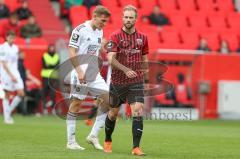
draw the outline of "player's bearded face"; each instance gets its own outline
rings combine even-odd
[[[123,25],[128,29],[130,29],[134,27],[136,20],[136,13],[133,11],[124,11],[123,16]]]

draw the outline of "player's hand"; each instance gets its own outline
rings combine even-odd
[[[17,83],[17,79],[15,77],[11,77],[12,82]]]
[[[137,77],[137,73],[134,71],[130,69],[129,69],[124,72],[127,77],[129,78],[133,78]]]
[[[80,84],[86,84],[85,75],[83,72],[79,72],[78,75],[78,79]]]

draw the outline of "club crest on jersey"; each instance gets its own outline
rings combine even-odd
[[[109,41],[106,46],[106,48],[108,51],[112,51],[112,50],[114,46],[114,42],[113,41]]]
[[[74,33],[73,34],[71,40],[72,42],[77,43],[78,39],[79,39],[79,35]]]
[[[137,45],[143,45],[143,43],[142,39],[136,39]]]
[[[87,41],[90,41],[91,40],[89,36],[87,39]]]

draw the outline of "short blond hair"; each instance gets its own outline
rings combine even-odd
[[[123,12],[128,11],[134,11],[137,19],[138,14],[137,9],[135,6],[131,5],[128,5],[123,8]]]
[[[101,5],[100,5],[96,6],[96,7],[93,12],[93,14],[96,14],[98,16],[105,15],[106,17],[110,17],[111,15],[110,11],[105,7]]]

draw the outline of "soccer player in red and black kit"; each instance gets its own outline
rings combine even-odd
[[[104,150],[107,154],[112,152],[112,139],[111,137],[114,130],[116,120],[119,110],[120,105],[123,103],[128,102],[131,107],[133,120],[132,125],[133,145],[132,154],[140,156],[146,155],[142,151],[139,146],[142,135],[143,129],[143,115],[144,95],[143,91],[144,87],[144,81],[147,80],[147,74],[144,74],[142,66],[143,64],[148,62],[147,55],[149,50],[147,36],[139,32],[135,28],[135,24],[137,17],[137,9],[133,6],[129,5],[123,8],[123,27],[112,34],[109,41],[107,45],[108,53],[108,60],[112,67],[111,81],[110,86],[110,105],[111,107],[105,122],[105,133],[106,135],[104,145]],[[148,72],[148,68],[145,67],[145,72]]]

